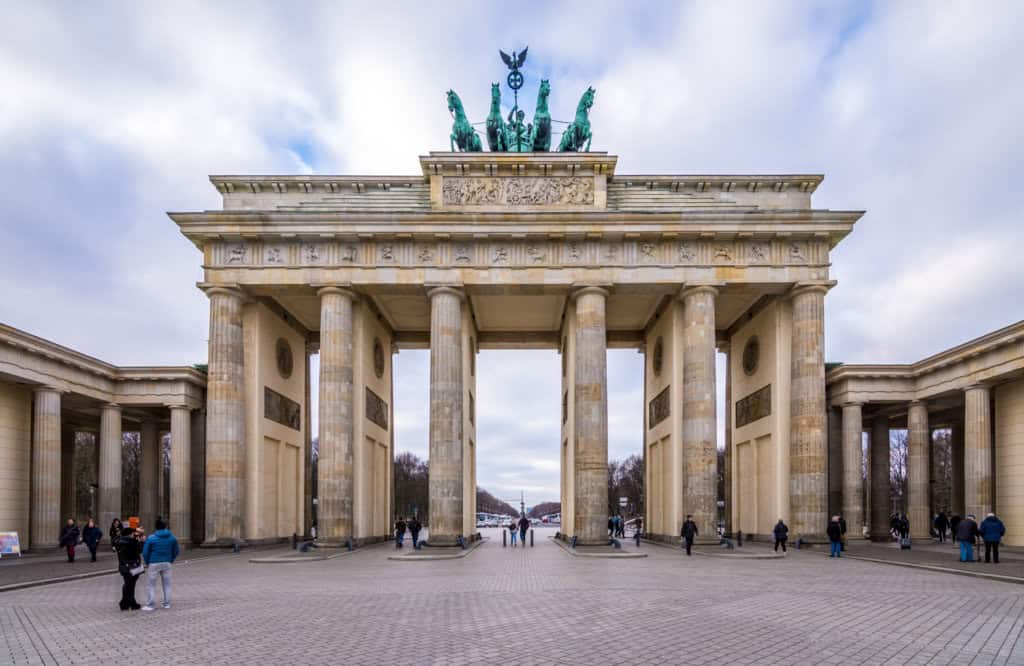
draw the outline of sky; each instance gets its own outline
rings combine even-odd
[[[540,77],[551,79],[552,117],[568,119],[585,87],[594,85],[593,148],[619,155],[619,173],[825,173],[826,179],[814,195],[814,207],[868,211],[831,257],[838,285],[826,299],[826,356],[830,362],[911,362],[1022,318],[1024,205],[1017,176],[1024,164],[1023,4],[1018,2],[778,2],[623,3],[303,3],[301,10],[288,3],[24,3],[6,15],[9,27],[0,43],[0,250],[0,321],[117,364],[184,364],[205,361],[209,302],[193,285],[201,279],[199,251],[180,235],[164,211],[215,209],[221,203],[208,174],[418,174],[418,154],[447,149],[450,123],[443,92],[456,89],[474,120],[486,116],[490,84],[506,76],[496,50],[530,50],[524,69],[528,116]],[[479,361],[479,482],[502,498],[526,490],[537,501],[558,498],[558,359],[552,352],[482,352]],[[610,457],[641,452],[641,357],[633,351],[609,353]],[[426,455],[427,353],[403,351],[396,359],[396,448]]]

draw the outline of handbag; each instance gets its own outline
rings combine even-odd
[[[145,570],[144,565],[140,563],[139,565],[133,568],[129,569],[129,574],[133,576],[137,576],[142,574]]]

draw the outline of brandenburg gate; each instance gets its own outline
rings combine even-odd
[[[403,348],[430,348],[429,543],[451,545],[475,532],[476,354],[482,349],[558,349],[562,368],[560,444],[563,532],[582,545],[607,543],[607,348],[635,348],[644,354],[647,531],[656,538],[673,539],[685,515],[692,513],[703,535],[716,535],[716,349],[728,354],[726,499],[732,528],[765,535],[776,518],[786,517],[796,538],[815,539],[828,523],[828,459],[823,316],[832,248],[849,233],[862,212],[814,209],[811,199],[821,175],[623,175],[616,172],[616,157],[602,152],[434,152],[419,158],[421,173],[405,176],[215,176],[210,179],[223,197],[223,210],[170,213],[184,235],[201,250],[210,315],[206,440],[205,542],[211,545],[304,533],[311,515],[309,352],[320,350],[318,534],[327,542],[360,544],[388,538],[392,519],[393,391],[392,355]]]

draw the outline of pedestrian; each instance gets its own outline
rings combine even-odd
[[[692,519],[692,515],[688,514],[681,528],[680,534],[683,539],[687,556],[691,556],[691,551],[694,539],[699,533],[698,527]]]
[[[904,514],[900,514],[898,520],[898,529],[899,537],[901,541],[905,540],[909,534],[909,518]]]
[[[310,535],[313,541],[317,541],[317,520],[313,520],[310,529]]]
[[[94,519],[89,518],[86,526],[83,531],[82,539],[89,549],[92,563],[98,561],[96,556],[98,545],[102,538],[102,531],[96,525]]]
[[[635,535],[638,536],[642,535],[643,523],[643,518],[638,516],[635,520]]]
[[[841,531],[841,550],[846,550],[846,543],[847,523],[844,517],[840,513],[839,518],[839,523]]]
[[[784,522],[781,517],[773,529],[774,542],[774,550],[776,553],[781,545],[783,553],[787,553],[786,543],[787,543],[789,527]]]
[[[992,556],[992,560],[995,564],[999,564],[999,544],[1005,533],[1005,524],[991,512],[989,512],[978,528],[985,545],[985,562],[990,564],[990,555]]]
[[[609,515],[608,522],[608,534],[609,538],[614,538],[614,533],[615,525],[614,516]]]
[[[959,523],[963,520],[962,519],[959,514],[954,513],[949,519],[949,527],[951,538],[955,546],[957,543],[957,539],[956,537]]]
[[[520,533],[520,542],[523,547],[526,547],[526,537],[527,531],[531,524],[529,520],[524,513],[518,521],[518,525]]]
[[[943,543],[945,540],[945,534],[949,524],[945,512],[943,511],[936,516],[933,524],[937,534],[939,543]]]
[[[407,525],[410,532],[412,539],[414,549],[418,549],[419,536],[422,526],[415,514]]]
[[[407,525],[403,517],[396,516],[395,531],[396,548],[399,549],[403,547],[405,534],[407,527]]]
[[[826,531],[830,541],[830,557],[841,558],[842,532],[838,514],[831,519]]]
[[[960,551],[959,562],[972,562],[974,559],[973,549],[975,540],[979,530],[973,514],[969,514],[965,519],[959,521],[957,526],[955,535],[960,547]]]
[[[156,529],[146,541],[143,547],[142,557],[147,568],[147,603],[141,610],[148,611],[154,611],[156,578],[160,577],[163,594],[163,608],[167,609],[171,608],[171,568],[180,551],[178,542],[163,520],[158,519],[155,523]]]
[[[511,547],[516,547],[516,540],[517,532],[516,523],[514,520],[509,523],[508,528],[510,532],[510,543]]]
[[[66,523],[62,528],[59,538],[59,545],[66,549],[68,563],[73,563],[75,558],[75,548],[79,540],[80,533],[74,519],[69,517]]]
[[[118,571],[122,578],[122,593],[119,607],[121,611],[132,610],[137,610],[142,607],[137,603],[135,595],[136,584],[139,576],[144,570],[141,559],[142,547],[142,537],[138,530],[133,530],[129,527],[124,527],[121,533],[115,541],[114,547],[118,560]]]
[[[111,543],[111,549],[116,552],[116,542],[121,536],[123,526],[122,521],[118,518],[114,518],[109,529],[108,533]]]

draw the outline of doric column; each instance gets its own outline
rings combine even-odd
[[[242,309],[242,293],[235,288],[217,287],[206,290],[210,300],[210,325],[207,393],[206,504],[205,543],[236,543],[242,541],[242,522],[244,498],[245,417]]]
[[[114,404],[103,405],[101,413],[99,450],[99,467],[97,500],[98,524],[107,528],[115,518],[121,518],[122,469],[122,437],[121,406]]]
[[[156,422],[151,419],[146,419],[141,423],[140,432],[140,442],[141,448],[139,478],[139,495],[140,517],[142,524],[148,531],[152,531],[155,518],[158,512],[160,459],[159,441]]]
[[[891,537],[889,530],[890,509],[891,503],[889,426],[888,417],[881,415],[876,415],[873,420],[871,439],[871,502],[870,539],[878,541],[889,541]]]
[[[30,534],[29,545],[31,549],[57,545],[61,526],[68,516],[61,516],[61,401],[60,392],[50,386],[34,390],[32,443]]]
[[[723,463],[725,467],[722,471],[724,480],[724,512],[725,532],[728,536],[733,534],[732,513],[733,494],[732,489],[732,435],[731,431],[732,423],[732,410],[731,365],[732,357],[730,344],[726,342],[719,345],[719,350],[725,354],[726,359],[725,368],[725,405],[724,418],[725,446]]]
[[[574,421],[575,430],[574,455],[574,530],[578,545],[599,545],[608,543],[607,529],[608,511],[607,473],[608,466],[607,441],[607,369],[606,302],[608,291],[599,287],[584,287],[574,293],[575,302]]]
[[[313,434],[311,414],[312,407],[311,382],[311,354],[310,343],[306,342],[304,349],[305,387],[304,392],[304,423],[306,424],[304,445],[303,466],[304,478],[303,519],[303,533],[307,537],[311,535],[312,522],[314,518],[313,505],[314,492],[313,483],[313,458],[312,444]]]
[[[63,523],[69,517],[77,517],[76,487],[74,469],[74,458],[76,431],[70,424],[62,423],[61,428],[61,466],[60,519]]]
[[[827,431],[824,360],[824,296],[828,288],[824,285],[799,285],[791,292],[792,314],[790,425],[790,498],[791,528],[796,536],[822,536],[827,526]]]
[[[461,290],[449,287],[435,287],[429,293],[431,307],[430,360],[429,502],[429,533],[428,542],[432,545],[454,545],[463,532],[463,405],[464,395],[462,361],[462,303],[464,296]]]
[[[965,389],[965,404],[964,481],[964,498],[966,514],[974,514],[979,522],[992,510],[992,464],[990,394],[989,386],[975,385]]]
[[[715,302],[718,291],[715,287],[706,285],[687,288],[680,294],[683,301],[683,342],[682,435],[684,482],[683,515],[691,514],[698,527],[700,541],[718,543],[716,526],[717,504],[716,400],[715,379]]]
[[[191,496],[192,492],[191,455],[191,411],[186,405],[175,405],[170,407],[171,446],[170,451],[170,486],[169,490],[170,500],[170,528],[182,544],[191,543]]]
[[[331,286],[320,289],[318,293],[321,299],[320,346],[318,500],[318,536],[327,543],[337,545],[354,536],[353,526],[354,490],[353,470],[354,450],[354,407],[353,304],[355,293],[340,287]]]
[[[962,517],[965,516],[964,489],[964,443],[964,424],[959,421],[954,421],[951,427],[951,454],[952,484],[951,509],[953,513]]]
[[[842,513],[847,523],[848,537],[860,539],[863,535],[864,517],[863,509],[862,444],[863,422],[861,403],[847,403],[842,406],[842,433],[843,489]]]
[[[913,401],[908,408],[908,458],[907,467],[908,509],[907,513],[910,522],[911,538],[929,539],[931,526],[929,503],[930,483],[930,433],[927,408],[922,401]]]

